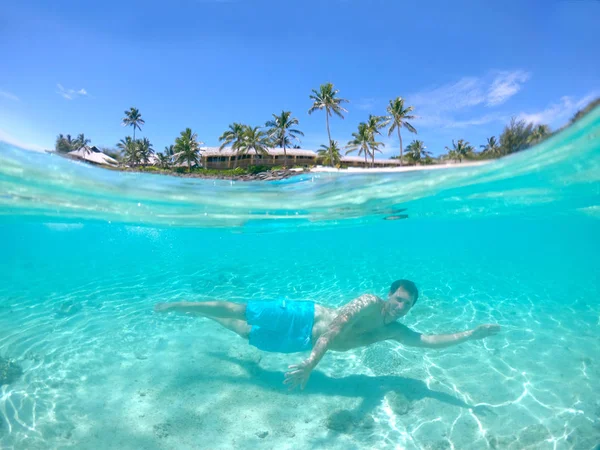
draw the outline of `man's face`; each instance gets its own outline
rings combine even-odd
[[[413,305],[415,300],[401,287],[396,292],[389,294],[388,299],[388,303],[386,311],[386,318],[385,322],[390,323],[407,314]]]

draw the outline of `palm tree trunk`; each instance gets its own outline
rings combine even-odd
[[[191,161],[192,160],[188,159],[188,172],[191,173]]]
[[[368,165],[367,153],[365,149],[364,153],[365,159],[365,167],[369,166]]]
[[[332,142],[331,141],[330,131],[329,124],[329,111],[326,107],[326,123],[328,135],[329,143],[330,162],[332,167],[334,166],[334,160],[332,151],[331,146]]]
[[[374,168],[374,149],[371,154],[372,159],[371,168]]]
[[[403,165],[403,153],[402,140],[400,131],[400,127],[398,126],[397,132],[398,132],[399,141],[400,145],[400,165]]]
[[[285,143],[285,138],[283,141],[284,160],[283,168],[285,169],[286,167],[287,157]]]
[[[133,131],[133,140],[135,143],[135,128],[136,128],[134,124]]]

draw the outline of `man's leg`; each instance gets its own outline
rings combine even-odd
[[[173,311],[181,313],[206,317],[213,319],[234,319],[246,322],[246,303],[236,303],[224,301],[208,301],[206,302],[183,302],[161,303],[155,305],[155,311],[160,312],[166,312]]]
[[[213,317],[207,317],[217,322],[226,328],[234,332],[244,339],[248,339],[250,334],[251,326],[246,323],[245,321],[233,319],[224,319]]]

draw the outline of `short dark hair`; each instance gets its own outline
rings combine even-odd
[[[390,287],[389,295],[395,293],[399,288],[403,288],[414,300],[413,305],[417,301],[419,293],[415,283],[409,280],[401,279],[402,280],[397,280],[392,283]]]

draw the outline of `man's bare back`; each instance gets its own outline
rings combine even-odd
[[[372,296],[364,296],[360,298],[367,300],[367,298],[375,300],[374,303],[369,304],[365,301],[363,309],[360,309],[358,318],[355,322],[340,331],[336,338],[329,347],[329,350],[342,352],[369,345],[380,341],[389,339],[391,332],[387,327],[393,328],[393,324],[386,325],[383,321],[381,311],[384,301],[378,297]],[[334,308],[330,308],[315,303],[315,319],[312,334],[312,342],[316,343],[322,335],[331,329],[332,324],[337,317],[344,312],[344,307]]]

